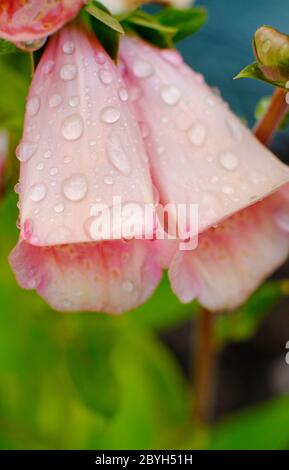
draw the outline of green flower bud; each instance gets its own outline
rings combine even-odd
[[[253,41],[253,49],[259,66],[266,79],[273,81],[289,81],[289,36],[280,32],[273,28],[268,26],[263,26],[256,31]]]

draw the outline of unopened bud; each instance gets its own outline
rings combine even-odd
[[[268,80],[275,81],[285,81],[289,80],[289,36],[280,32],[273,28],[268,26],[263,26],[257,30],[254,36],[253,43],[254,52],[260,69],[261,69],[264,75]]]

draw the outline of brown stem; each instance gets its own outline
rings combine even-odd
[[[213,313],[205,309],[202,309],[198,316],[197,321],[195,360],[195,389],[194,412],[194,418],[199,425],[204,425],[208,422],[211,398],[210,394],[212,387],[212,371],[214,364],[214,355],[215,351]]]
[[[285,96],[287,92],[280,88],[276,88],[273,94],[269,107],[264,115],[256,125],[254,131],[255,136],[260,140],[263,144],[268,145],[272,139],[274,134],[278,128],[281,121],[288,110],[289,106],[286,102]]]

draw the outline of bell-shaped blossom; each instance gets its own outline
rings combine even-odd
[[[22,48],[37,48],[37,41],[41,47],[41,40],[61,28],[65,23],[69,21],[78,13],[84,2],[83,0],[33,0],[29,1],[15,0],[1,0],[0,5],[0,37],[13,42],[22,44]]]
[[[134,307],[145,300],[156,286],[161,276],[161,270],[150,254],[153,242],[142,239],[145,227],[141,209],[147,204],[153,204],[154,198],[147,160],[140,132],[129,102],[127,89],[114,64],[102,49],[94,35],[90,36],[72,24],[51,38],[35,73],[28,98],[23,137],[17,149],[17,155],[21,162],[19,191],[20,195],[20,219],[21,231],[19,243],[10,256],[10,261],[20,285],[26,288],[34,288],[57,310],[77,310],[81,309],[117,312]],[[121,212],[115,217],[115,210],[120,208]],[[131,211],[131,204],[140,210]],[[134,229],[132,236],[130,230],[132,225]]]
[[[289,243],[287,235],[279,229],[274,214],[283,211],[283,196],[273,196],[262,203],[256,204],[289,181],[289,170],[245,128],[224,102],[205,84],[203,78],[184,64],[180,55],[174,50],[159,50],[135,38],[124,38],[121,47],[121,58],[124,63],[123,72],[134,98],[134,105],[141,126],[145,131],[144,139],[150,159],[153,181],[158,190],[162,204],[196,204],[198,208],[199,245],[196,250],[180,252],[177,248],[170,264],[169,273],[173,288],[181,300],[186,302],[197,298],[210,309],[231,308],[241,303],[269,273],[286,259]]]

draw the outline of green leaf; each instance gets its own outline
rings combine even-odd
[[[110,322],[104,318],[98,316],[95,327],[89,331],[87,327],[72,339],[67,352],[68,364],[68,369],[76,389],[82,401],[87,405],[89,409],[106,418],[110,418],[116,413],[119,404],[118,393],[118,385],[112,361],[112,355],[114,344],[115,335]]]
[[[289,419],[289,396],[284,396],[261,405],[246,411],[227,419],[216,427],[213,431],[211,438],[210,450],[275,450],[288,449],[289,445],[289,429],[288,425]]]
[[[263,81],[274,86],[282,88],[286,88],[287,79],[286,81],[281,80],[277,81],[271,80],[265,76],[258,63],[254,63],[247,66],[237,74],[233,79],[249,78],[258,80]]]
[[[124,31],[121,25],[117,19],[111,15],[107,9],[99,2],[95,0],[93,0],[93,1],[85,6],[85,10],[97,20],[105,25],[109,28],[115,31],[120,34],[124,34]]]
[[[175,445],[178,437],[182,432],[188,420],[188,406],[187,393],[183,376],[174,358],[154,335],[144,328],[139,328],[130,321],[119,331],[119,338],[114,354],[114,366],[118,376],[122,401],[117,414],[114,419],[102,434],[99,444],[101,449],[138,449],[171,448]]]
[[[138,10],[134,12],[125,20],[129,22],[129,23],[162,32],[166,33],[173,36],[177,33],[177,28],[174,26],[168,26],[160,22],[157,17],[144,12],[145,11]]]
[[[120,35],[124,33],[123,27],[121,25],[113,16],[111,16],[107,9],[97,1],[93,1],[85,7],[87,12],[90,13],[90,18],[92,27],[98,39],[106,51],[113,60],[117,62],[118,53],[119,47]]]
[[[0,39],[0,55],[12,54],[17,53],[21,53],[24,51],[22,51],[15,46],[14,44],[3,39]]]
[[[177,32],[176,28],[164,25],[163,25],[157,20],[156,16],[154,16],[139,10],[135,11],[128,17],[122,22],[123,25],[126,30],[135,32],[144,39],[154,45],[160,48],[167,48],[173,46],[172,39],[173,35]]]
[[[241,341],[246,340],[254,335],[258,328],[264,317],[270,313],[276,304],[284,295],[288,295],[288,281],[270,281],[261,286],[241,308],[234,312],[217,316],[215,324],[215,330],[216,338],[219,344],[223,344],[230,341]]]
[[[202,8],[189,8],[185,9],[169,8],[163,8],[156,16],[156,17],[160,23],[168,27],[172,27],[176,29],[176,32],[173,37],[174,42],[179,41],[195,33],[206,23],[208,15],[206,9]]]

